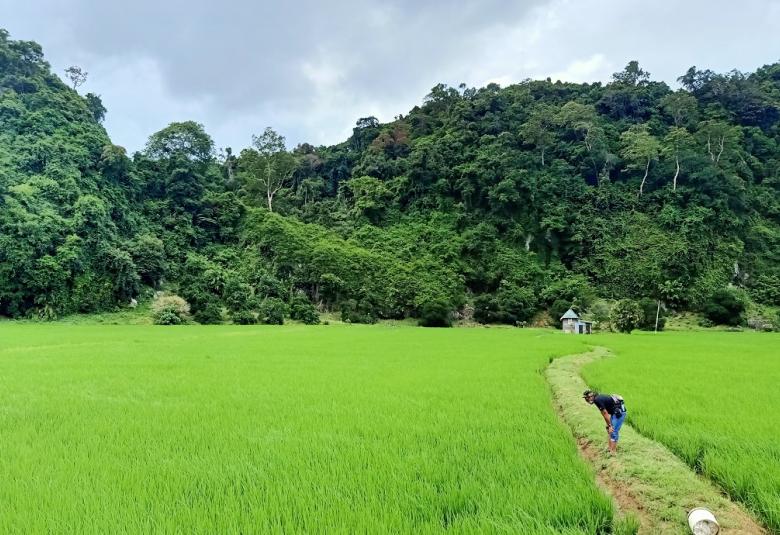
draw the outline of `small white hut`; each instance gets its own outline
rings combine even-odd
[[[583,320],[570,308],[560,319],[562,323],[562,329],[564,333],[581,334],[592,334],[592,322]]]

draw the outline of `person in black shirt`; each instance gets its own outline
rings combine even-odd
[[[605,421],[608,435],[608,450],[612,453],[617,452],[617,443],[619,439],[619,431],[622,426],[626,416],[626,412],[622,397],[615,395],[605,395],[591,390],[587,390],[582,394],[585,401],[596,406],[600,411]]]

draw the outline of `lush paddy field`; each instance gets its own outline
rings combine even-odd
[[[540,331],[509,329],[426,329],[348,326],[284,327],[188,327],[24,325],[5,323],[0,324],[0,533],[261,533],[270,532],[433,533],[437,532],[608,533],[614,516],[611,502],[595,488],[591,471],[579,458],[572,437],[552,410],[549,391],[540,372],[552,356],[583,351],[585,339]],[[634,415],[649,428],[653,411],[665,408],[641,390],[641,384],[619,381],[630,399],[654,404]],[[748,392],[719,391],[717,395],[754,406]],[[764,438],[771,430],[767,415],[748,427]],[[769,376],[757,368],[755,382],[767,386]],[[641,357],[627,356],[626,363],[643,363]]]
[[[723,333],[680,332],[675,333],[596,336],[592,342],[609,347],[617,357],[601,360],[584,368],[583,375],[589,384],[609,392],[619,392],[626,397],[630,423],[643,434],[663,443],[695,469],[714,480],[733,497],[743,502],[775,533],[780,533],[780,336],[769,333]]]

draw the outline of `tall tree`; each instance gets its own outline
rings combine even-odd
[[[359,151],[364,150],[379,133],[379,122],[377,118],[373,116],[359,118],[353,130],[352,143],[355,149]]]
[[[702,141],[706,149],[708,156],[715,166],[719,166],[722,160],[731,156],[737,151],[741,138],[741,132],[739,128],[731,125],[721,120],[713,119],[702,122],[699,126],[698,135]]]
[[[612,75],[614,82],[625,85],[634,86],[647,83],[650,78],[650,73],[642,69],[636,60],[631,60],[624,69],[624,70]]]
[[[297,163],[295,156],[286,150],[284,137],[274,131],[271,127],[267,127],[260,136],[253,136],[253,148],[243,150],[239,162],[239,169],[243,170],[248,192],[257,191],[263,193],[269,211],[273,211],[273,199],[280,190],[288,185],[296,169]]]
[[[597,113],[593,106],[582,104],[571,100],[562,107],[556,116],[557,124],[571,130],[582,142],[592,163],[594,172],[599,173],[598,158],[606,155],[606,140],[605,131],[599,123]]]
[[[672,118],[675,126],[679,127],[688,125],[693,118],[695,114],[697,106],[697,102],[695,97],[689,93],[683,91],[679,91],[667,95],[663,97],[660,104],[664,112]]]
[[[552,145],[555,140],[554,130],[555,108],[549,105],[542,104],[534,108],[526,122],[521,125],[520,134],[524,142],[528,144],[536,147],[540,154],[541,166],[545,167],[545,155],[548,148]]]
[[[661,148],[658,140],[648,132],[647,127],[643,125],[635,125],[621,135],[621,139],[623,146],[621,156],[628,161],[627,168],[631,170],[644,170],[644,174],[641,181],[638,196],[641,198],[649,173],[651,163],[657,159]]]
[[[195,162],[205,163],[213,157],[214,144],[211,138],[205,131],[203,125],[192,121],[176,122],[150,136],[145,148],[146,155],[153,159],[180,158]]]
[[[73,65],[64,70],[67,77],[71,82],[74,90],[85,83],[88,77],[88,73],[78,66]]]
[[[674,159],[675,165],[675,171],[672,182],[673,186],[673,191],[676,191],[677,182],[681,169],[681,156],[684,151],[692,147],[694,142],[693,137],[685,128],[675,126],[671,128],[663,139],[661,150],[663,156]]]
[[[701,89],[715,77],[715,73],[710,70],[699,71],[694,65],[688,69],[684,75],[678,77],[677,81],[687,90],[695,93]]]

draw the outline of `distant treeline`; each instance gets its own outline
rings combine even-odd
[[[207,322],[230,318],[242,323],[288,315],[315,322],[314,308],[338,312],[354,323],[387,318],[422,317],[434,325],[457,313],[486,322],[525,323],[547,310],[555,317],[572,305],[585,311],[596,299],[648,298],[675,309],[700,310],[727,291],[736,299],[780,306],[780,64],[767,65],[750,74],[691,69],[679,79],[683,89],[674,91],[632,62],[607,85],[528,80],[505,88],[492,84],[482,88],[436,86],[417,108],[385,125],[370,116],[359,120],[348,141],[328,148],[302,144],[288,152],[280,135],[268,128],[243,150],[219,149],[197,122],[174,123],[151,136],[144,150],[131,155],[111,142],[100,123],[107,111],[96,94],[81,96],[52,73],[37,43],[12,40],[0,29],[0,316],[53,318],[68,313],[103,311],[163,288],[186,298],[196,319]]]

